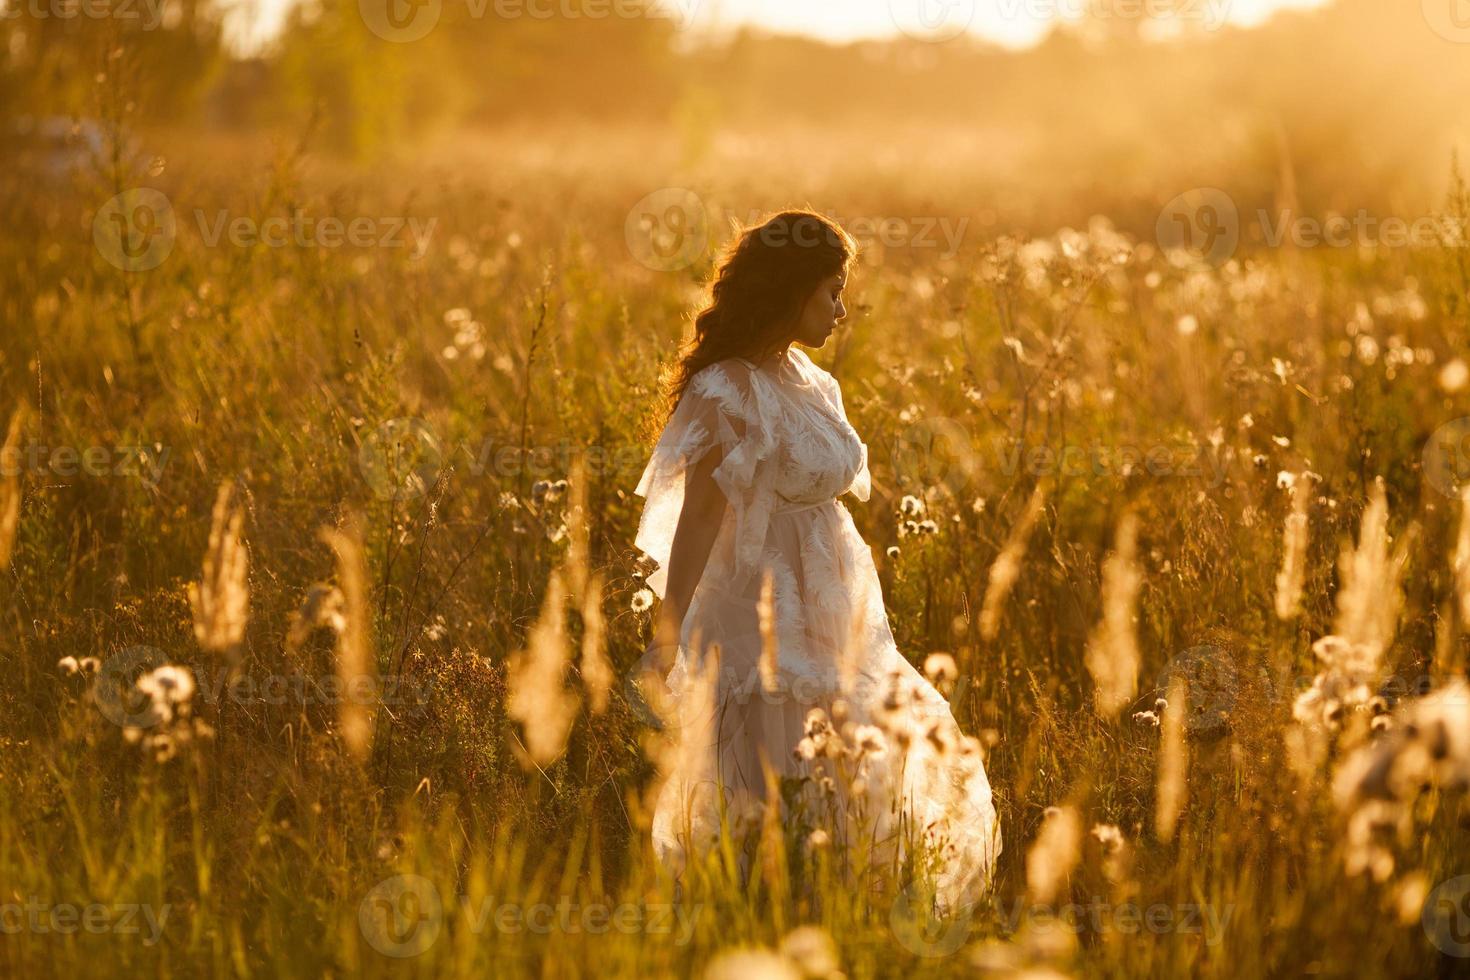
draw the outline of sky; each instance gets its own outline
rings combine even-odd
[[[927,25],[950,35],[965,30],[1005,46],[1024,47],[1040,42],[1056,19],[1077,19],[1088,0],[683,0],[684,4],[696,7],[694,22],[703,26],[749,23],[784,32],[810,34],[836,41],[891,36],[901,32],[923,34]],[[1321,6],[1327,0],[1180,0],[1187,15],[1211,26],[1226,23],[1254,27],[1280,8]],[[1126,13],[1142,8],[1167,6],[1162,0],[1108,0],[1104,8]],[[680,5],[681,0],[663,0],[672,7]]]
[[[683,27],[695,32],[720,33],[746,24],[778,32],[805,34],[833,41],[900,36],[906,33],[930,37],[957,36],[964,31],[1007,47],[1022,48],[1040,42],[1056,19],[1075,19],[1090,0],[656,0]],[[1223,25],[1256,26],[1280,9],[1320,7],[1331,0],[1172,0],[1183,7],[1185,17],[1211,28]],[[289,6],[300,0],[238,0],[230,27],[238,45],[247,50],[272,36]],[[590,9],[587,0],[514,0],[528,10]],[[1103,0],[1104,8],[1124,13],[1142,8],[1164,7],[1169,0]],[[448,0],[465,3],[492,16],[498,0]],[[361,0],[365,2],[408,2],[404,0]]]

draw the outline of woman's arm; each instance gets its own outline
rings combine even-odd
[[[681,627],[723,521],[728,504],[723,492],[713,479],[713,473],[723,458],[723,448],[716,446],[688,470],[682,507],[672,543],[664,598],[659,609],[652,647],[657,650],[661,670],[667,671],[672,665],[672,653],[679,643]]]

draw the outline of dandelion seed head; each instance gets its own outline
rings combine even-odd
[[[936,652],[928,655],[924,662],[924,674],[929,680],[937,685],[951,683],[957,679],[958,671],[954,658],[950,654],[942,652]]]
[[[195,690],[194,676],[188,669],[172,665],[163,665],[136,680],[136,686],[139,691],[147,695],[156,703],[165,703],[171,705],[182,704],[189,701]]]
[[[840,725],[848,721],[850,717],[851,709],[849,702],[841,697],[833,700],[831,707],[831,714],[832,722],[836,725]],[[810,719],[810,712],[808,716]]]
[[[827,714],[821,707],[812,707],[805,716],[804,727],[805,733],[809,736],[825,735],[833,730]]]
[[[1093,825],[1090,831],[1091,836],[1099,842],[1105,852],[1111,852],[1122,848],[1125,842],[1121,830],[1114,824],[1100,824]]]
[[[882,731],[874,725],[858,725],[854,732],[853,742],[858,750],[865,755],[875,757],[881,757],[886,753],[887,743]]]
[[[793,930],[780,941],[779,950],[790,961],[795,964],[805,977],[830,977],[839,970],[840,965],[835,944],[831,936],[821,927],[805,924]]]

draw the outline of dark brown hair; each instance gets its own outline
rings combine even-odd
[[[858,249],[856,241],[835,222],[813,211],[787,209],[742,230],[726,245],[711,278],[709,303],[695,316],[693,336],[681,346],[676,362],[664,371],[660,384],[662,398],[658,418],[652,419],[648,435],[655,436],[678,403],[693,376],[710,364],[735,356],[758,362],[790,341],[797,319],[820,282],[846,269]]]

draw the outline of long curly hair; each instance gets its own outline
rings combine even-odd
[[[683,343],[673,364],[661,372],[659,409],[645,432],[645,437],[655,436],[681,399],[691,379],[704,367],[726,358],[741,357],[758,362],[786,345],[809,297],[823,280],[845,270],[859,249],[856,240],[831,219],[810,210],[784,210],[738,232],[725,247],[712,273],[707,304],[695,315],[693,336]]]

